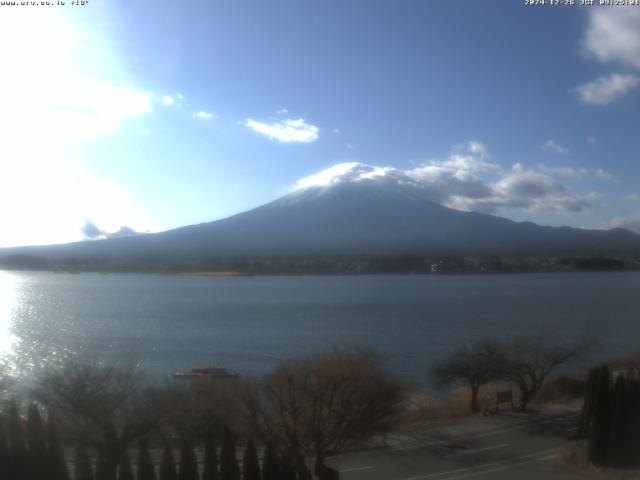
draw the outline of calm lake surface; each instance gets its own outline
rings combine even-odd
[[[418,390],[429,390],[428,371],[433,362],[464,343],[490,336],[504,337],[527,333],[550,333],[575,337],[590,333],[603,339],[592,360],[640,350],[640,272],[609,273],[435,276],[323,276],[201,277],[128,274],[58,274],[39,272],[0,272],[0,352],[22,373],[54,363],[67,356],[88,356],[94,359],[126,358],[140,363],[148,375],[167,376],[172,372],[216,364],[247,374],[268,373],[281,359],[328,350],[335,346],[372,348],[386,356],[387,365]]]

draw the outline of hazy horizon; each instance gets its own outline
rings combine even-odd
[[[315,190],[317,195],[325,196],[332,187],[367,182],[373,186],[380,195],[391,194],[396,187],[400,187],[402,192],[403,186],[417,187],[427,198],[437,204],[441,204],[455,210],[466,211],[475,211],[496,215],[494,211],[483,212],[481,208],[473,210],[462,205],[448,205],[440,199],[444,194],[442,190],[444,185],[424,183],[424,171],[428,166],[407,170],[401,170],[390,167],[378,167],[356,162],[348,162],[331,167],[299,180],[293,185],[280,197],[241,211],[202,223],[213,223],[248,213],[267,205],[276,205],[283,201],[287,204],[304,202],[308,191]],[[66,243],[100,240],[164,232],[193,225],[180,225],[156,232],[144,231],[137,231],[127,226],[121,226],[118,230],[110,232],[101,229],[91,221],[87,219],[81,230],[86,238]],[[602,226],[590,229],[595,230],[618,228],[623,227],[609,226]],[[383,206],[378,202],[370,205],[373,210]],[[45,246],[57,244],[44,244],[40,245],[23,245],[28,247],[35,246]],[[303,197],[298,197],[297,193],[303,193]]]

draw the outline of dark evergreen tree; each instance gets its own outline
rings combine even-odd
[[[264,453],[263,457],[262,470],[262,480],[280,480],[279,464],[278,460],[273,449],[269,446],[267,446]]]
[[[594,401],[588,446],[588,452],[589,458],[595,465],[604,465],[609,456],[612,417],[611,406],[611,383],[609,370],[607,366],[603,365],[599,370],[597,383],[597,387]]]
[[[87,451],[82,445],[76,444],[74,451],[74,480],[94,480],[92,469],[91,462]]]
[[[236,454],[236,449],[235,440],[228,426],[225,425],[223,435],[223,442],[220,455],[220,480],[240,480],[241,476],[240,470]]]
[[[297,480],[297,476],[293,461],[290,457],[286,456],[282,456],[284,457],[280,457],[279,464],[279,480]]]
[[[148,448],[147,440],[143,437],[139,442],[139,446],[137,470],[137,480],[156,480],[157,478],[154,465],[150,454]]]
[[[103,452],[99,452],[96,462],[96,474],[95,476],[96,480],[114,480],[111,478],[113,475],[112,470],[109,466],[107,461],[104,456]]]
[[[618,466],[624,466],[626,462],[627,452],[627,448],[629,441],[629,434],[627,430],[628,422],[631,411],[628,405],[628,390],[624,374],[619,374],[616,380],[613,391],[612,405],[611,439],[610,444],[608,464]]]
[[[130,460],[130,459],[126,448],[122,455],[118,468],[118,480],[134,480],[134,476],[133,471]]]
[[[10,461],[9,467],[10,469],[9,474],[10,478],[17,480],[30,477],[29,463],[22,423],[17,402],[12,398],[9,407],[9,449]]]
[[[9,460],[9,449],[5,433],[4,421],[4,417],[0,414],[0,473],[1,471],[0,478],[4,479],[11,480],[10,474],[11,472]]]
[[[203,471],[202,480],[219,480],[218,461],[214,436],[210,433],[207,437],[205,445],[204,462],[204,466]]]
[[[47,453],[46,434],[40,413],[37,405],[31,404],[28,409],[27,426],[27,439],[29,454],[30,469],[33,480],[48,480],[49,473],[47,467]]]
[[[627,387],[628,397],[627,404],[631,411],[630,412],[627,421],[628,443],[625,449],[627,453],[626,459],[628,468],[640,469],[640,378],[636,375],[632,381],[627,380]]]
[[[164,451],[161,459],[160,468],[160,480],[178,480],[178,475],[176,470],[176,466],[173,454],[171,448],[167,445]]]
[[[199,478],[198,465],[196,456],[193,450],[190,446],[187,441],[184,441],[181,451],[180,459],[179,480],[198,480]]]
[[[56,424],[52,414],[49,412],[47,430],[48,456],[49,478],[51,480],[70,480],[70,477],[67,466],[63,448],[58,433]]]
[[[261,480],[259,461],[255,444],[252,439],[249,439],[246,446],[245,453],[243,459],[243,480]]]
[[[339,480],[340,476],[339,471],[334,469],[330,467],[323,467],[322,472],[319,476],[319,480]]]

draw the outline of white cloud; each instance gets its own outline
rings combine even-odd
[[[587,138],[586,136],[586,142],[593,145],[594,144],[596,143],[596,139],[592,137],[588,136]]]
[[[524,210],[534,212],[549,212],[576,213],[588,211],[600,197],[598,193],[594,192],[582,195],[571,192],[556,179],[551,176],[536,170],[527,168],[517,162],[510,172],[497,181],[489,183],[490,195],[476,199],[461,197],[454,198],[449,202],[450,206],[466,210],[475,210],[489,212],[508,209]]]
[[[640,69],[640,9],[636,8],[591,8],[589,14],[589,22],[583,44],[586,54],[593,57],[604,63],[614,62],[627,67]],[[640,85],[640,77],[629,73],[611,73],[610,75],[598,78],[575,89],[585,103],[599,106],[608,105]]]
[[[553,139],[550,139],[545,142],[544,147],[546,149],[555,153],[559,155],[567,155],[570,153],[569,149],[559,144]]]
[[[74,131],[76,136],[87,137],[99,134],[115,132],[126,119],[143,115],[151,112],[151,101],[148,95],[128,87],[111,85],[88,79],[77,78],[68,80],[67,86],[69,91],[61,90],[52,94],[49,100],[49,111],[44,115],[57,119],[58,128],[66,131],[65,136],[69,138],[69,130]]]
[[[499,172],[499,166],[487,163],[477,157],[454,154],[449,159],[442,161],[434,161],[428,162],[419,167],[405,172],[408,177],[415,182],[427,188],[432,194],[435,200],[445,204],[456,197],[471,199],[485,198],[491,195],[491,190],[488,184],[479,175],[483,172]]]
[[[49,85],[59,87],[41,88],[36,92],[22,91],[3,88],[4,81],[0,80],[0,128],[3,134],[3,141],[0,147],[0,155],[8,161],[18,161],[27,144],[33,155],[49,156],[49,152],[99,135],[116,133],[130,120],[151,113],[151,98],[146,94],[128,86],[113,85],[80,76],[56,77],[50,76]],[[32,142],[35,137],[38,141]]]
[[[200,119],[205,120],[209,120],[218,117],[212,113],[204,111],[200,111],[192,113],[192,118]]]
[[[480,142],[475,141],[471,141],[468,146],[469,150],[472,154],[476,154],[481,156],[483,158],[489,158],[489,155],[487,150],[485,146]]]
[[[640,9],[632,7],[626,8],[591,8],[589,15],[589,23],[584,43],[585,51],[603,62],[617,62],[635,67],[640,69]]]
[[[87,219],[81,229],[80,229],[85,238],[91,240],[111,238],[121,238],[139,235],[141,234],[130,227],[125,225],[120,227],[117,231],[112,232],[108,232],[98,227],[91,219]]]
[[[592,171],[592,175],[593,175],[597,178],[604,180],[615,182],[617,182],[617,180],[615,176],[611,173],[607,171],[600,169],[596,169],[598,170]]]
[[[184,100],[184,96],[179,92],[174,95],[163,95],[160,99],[160,103],[168,107],[183,107],[182,100]]]
[[[640,79],[637,75],[627,74],[613,73],[606,77],[601,77],[585,84],[577,87],[576,90],[583,101],[588,104],[600,106],[608,105],[626,94],[635,88],[640,84]]]
[[[640,234],[640,213],[636,213],[626,217],[617,217],[611,220],[604,228],[622,228],[630,230],[636,233]]]
[[[596,191],[582,194],[571,191],[556,178],[556,173],[584,175],[578,170],[550,170],[546,172],[539,168],[529,168],[517,163],[506,173],[497,165],[486,160],[489,154],[486,148],[479,149],[468,143],[466,150],[455,153],[445,160],[428,162],[416,168],[405,170],[389,167],[376,167],[354,162],[336,165],[297,182],[294,188],[323,187],[342,182],[373,181],[415,185],[422,194],[434,201],[453,208],[491,213],[519,210],[534,212],[553,212],[574,214],[589,211],[601,197]],[[596,175],[598,171],[584,170],[590,174]]]
[[[542,163],[538,168],[543,173],[552,175],[556,175],[573,179],[576,179],[588,176],[590,175],[590,170],[583,168],[578,168],[561,166],[555,167],[548,166]]]
[[[277,109],[276,114],[281,115],[286,114],[288,113],[288,109],[284,108],[282,108],[278,110]]]
[[[316,141],[319,136],[319,128],[311,124],[307,124],[304,119],[288,119],[281,121],[275,121],[271,123],[260,122],[249,118],[245,121],[240,123],[256,132],[283,143],[310,143]]]
[[[363,166],[365,172],[372,171],[368,166],[355,162],[347,162],[332,166],[317,173],[301,179],[297,181],[293,188],[297,190],[312,187],[325,187],[341,181],[350,181],[357,180],[362,171]]]
[[[624,197],[624,200],[630,202],[640,202],[640,194],[629,194]]]
[[[561,176],[572,179],[589,178],[593,178],[610,181],[616,181],[615,176],[611,173],[602,169],[592,169],[568,167],[564,166],[551,167],[544,164],[541,164],[538,168],[538,170],[546,174]]]

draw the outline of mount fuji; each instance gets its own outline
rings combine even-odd
[[[55,259],[72,257],[80,259],[97,258],[127,261],[149,258],[162,259],[168,262],[195,261],[219,257],[249,257],[323,255],[546,255],[635,255],[640,253],[640,236],[623,229],[601,230],[540,226],[530,222],[516,222],[493,215],[456,210],[439,204],[430,189],[397,170],[355,163],[339,164],[299,182],[291,193],[267,204],[221,220],[150,234],[49,246],[16,248],[0,250],[0,255],[23,254]]]

